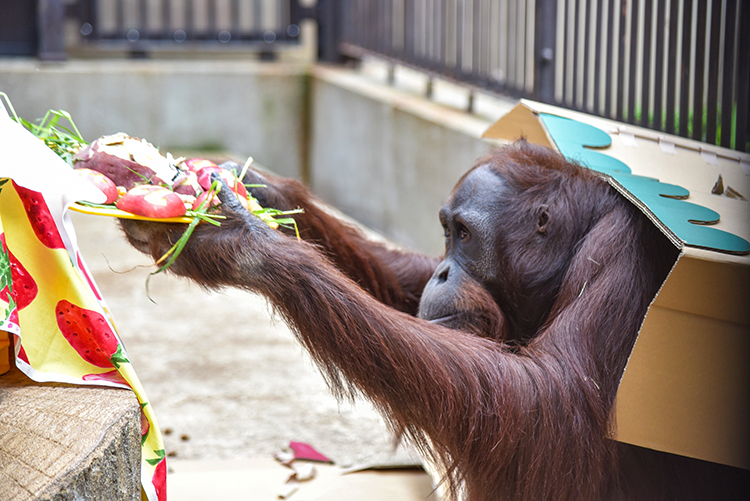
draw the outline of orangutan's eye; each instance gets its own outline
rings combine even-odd
[[[468,229],[464,226],[459,224],[457,234],[458,232],[458,237],[460,241],[464,242],[468,241],[470,237],[470,233]]]

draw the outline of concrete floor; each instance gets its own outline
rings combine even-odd
[[[417,464],[416,455],[401,447],[394,451],[392,439],[379,416],[367,402],[338,402],[331,396],[324,381],[284,323],[273,319],[263,298],[235,290],[209,293],[183,279],[161,274],[152,277],[147,291],[146,280],[153,267],[148,259],[127,245],[114,219],[71,213],[82,253],[113,314],[129,356],[157,414],[159,425],[164,433],[166,449],[175,466],[172,471],[218,471],[237,461],[267,461],[291,440],[308,442],[343,467],[364,464]],[[196,474],[170,476],[171,500],[194,499]],[[225,482],[209,475],[204,482]]]

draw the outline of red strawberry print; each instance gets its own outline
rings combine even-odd
[[[27,364],[31,365],[30,364],[28,357],[23,347],[24,346],[20,346],[18,356],[18,358]],[[16,343],[20,343],[20,339],[21,338],[17,337],[15,339]]]
[[[5,233],[0,234],[0,240],[3,250],[7,251],[11,274],[11,287],[5,286],[0,292],[0,299],[10,303],[11,296],[15,300],[17,309],[20,310],[29,305],[35,298],[38,292],[38,286],[34,280],[25,268],[7,248],[5,240]]]
[[[121,376],[118,370],[113,370],[107,372],[95,374],[86,374],[81,378],[85,381],[105,381],[122,384],[129,385],[125,379]]]
[[[149,404],[144,402],[141,406],[141,425],[142,445],[144,444],[150,430],[150,423],[144,412],[144,407]]]
[[[90,276],[88,271],[86,267],[81,258],[80,253],[76,252],[76,256],[78,267],[84,276],[91,290],[95,295],[97,299],[101,301],[102,298],[98,289],[94,282]]]
[[[14,186],[23,204],[32,227],[37,237],[42,244],[49,248],[64,248],[64,245],[49,209],[41,193],[21,187],[14,182]]]
[[[166,459],[162,459],[157,465],[154,474],[152,478],[152,482],[154,486],[157,496],[158,501],[166,501],[167,497],[166,482]]]
[[[82,308],[65,300],[61,300],[57,305],[55,311],[58,325],[64,337],[82,358],[93,365],[104,368],[113,366],[117,366],[117,362],[123,360],[113,360],[113,355],[119,354],[118,341],[105,319],[100,313]]]

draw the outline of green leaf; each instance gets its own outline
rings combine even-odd
[[[122,352],[122,345],[119,343],[116,352],[111,356],[110,360],[113,364],[116,369],[119,369],[121,364],[130,363],[130,361],[126,358]]]
[[[156,454],[158,458],[146,459],[147,463],[153,466],[157,465],[159,463],[165,458],[166,454],[164,449],[159,449],[161,450],[153,450],[154,454]]]
[[[0,290],[4,290],[7,286],[9,295],[12,293],[12,273],[10,263],[10,259],[9,252],[4,251],[0,251]]]

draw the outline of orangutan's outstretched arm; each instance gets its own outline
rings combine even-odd
[[[243,182],[252,185],[265,185],[249,189],[263,206],[288,210],[300,208],[305,212],[294,215],[301,238],[320,247],[327,258],[342,272],[383,303],[413,315],[416,313],[422,291],[439,261],[421,254],[398,249],[381,241],[372,240],[359,228],[343,220],[325,207],[323,203],[315,198],[304,185],[294,180],[249,170]]]

